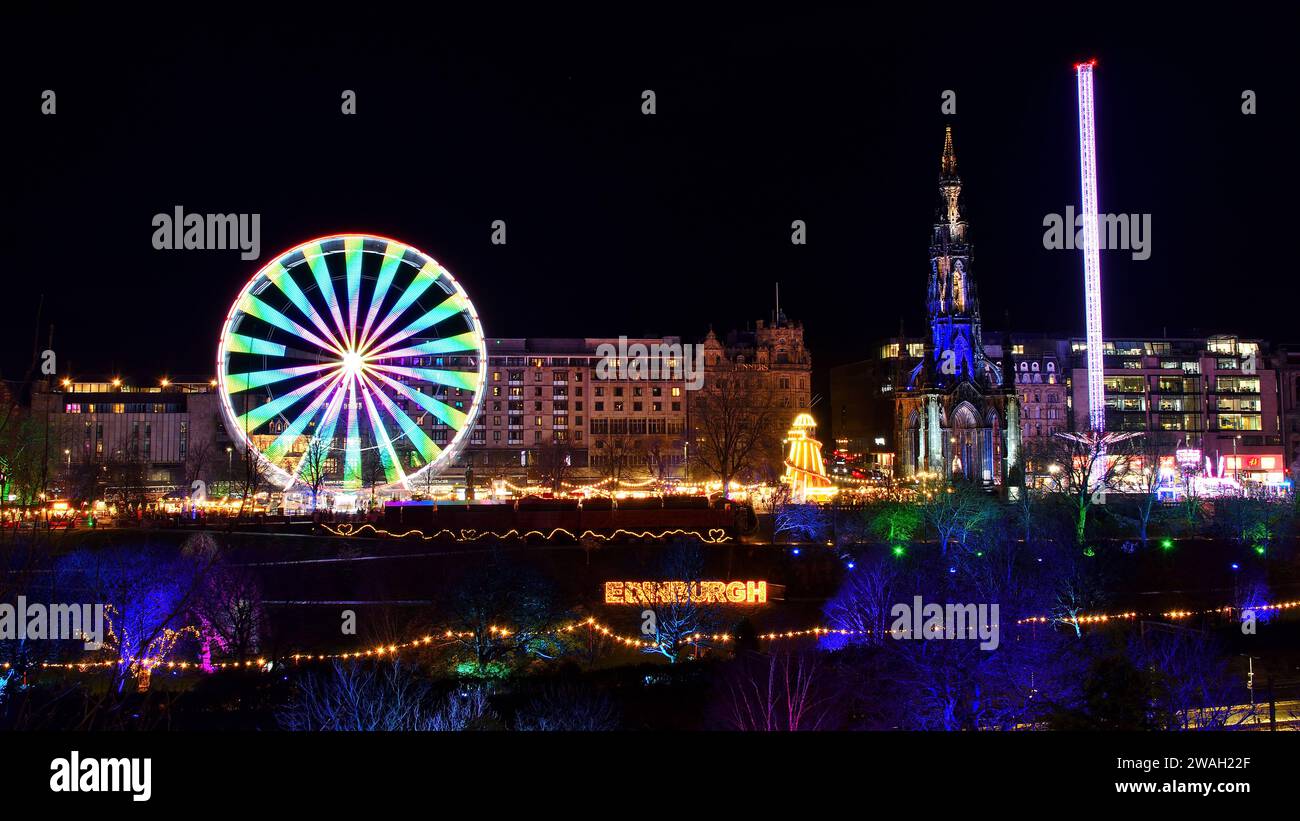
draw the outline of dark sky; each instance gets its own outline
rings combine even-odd
[[[490,336],[699,335],[768,316],[778,280],[786,313],[805,322],[821,384],[827,366],[863,357],[872,340],[895,333],[900,319],[920,331],[943,125],[953,123],[986,326],[1000,328],[1007,310],[1017,330],[1082,332],[1081,263],[1077,253],[1042,249],[1043,220],[1079,198],[1073,61],[1097,56],[1101,210],[1153,214],[1152,257],[1140,262],[1116,251],[1103,256],[1107,335],[1229,331],[1295,341],[1296,92],[1290,42],[1297,20],[1252,14],[1198,24],[1134,20],[1124,6],[1080,32],[1063,4],[1058,17],[947,16],[932,8],[907,20],[888,20],[875,11],[693,11],[648,4],[634,12],[493,12],[480,18],[354,11],[278,18],[215,13],[201,20],[133,20],[116,15],[14,21],[3,30],[4,241],[0,366],[6,379],[21,378],[29,361],[41,293],[61,364],[75,376],[209,374],[221,322],[235,294],[263,262],[305,238],[340,231],[375,232],[403,239],[439,259],[465,284]],[[189,212],[260,212],[262,260],[242,261],[236,251],[154,251],[150,218],[179,204]],[[1247,87],[1258,93],[1259,114],[1242,116],[1240,94]],[[490,245],[490,223],[507,220],[508,245]],[[808,222],[808,245],[789,243],[794,218]],[[358,92],[358,115],[340,114],[343,89]],[[658,114],[640,114],[642,89],[657,92]],[[57,115],[40,115],[40,94],[57,91]],[[944,89],[957,91],[957,115],[939,112]]]

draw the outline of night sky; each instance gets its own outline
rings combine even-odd
[[[313,236],[347,230],[396,236],[434,256],[461,279],[491,336],[700,335],[770,316],[776,281],[787,313],[805,323],[822,392],[828,366],[864,357],[874,339],[921,327],[943,126],[953,124],[986,327],[1000,329],[1007,311],[1016,330],[1083,333],[1081,260],[1076,252],[1043,250],[1043,217],[1079,200],[1073,61],[1096,55],[1102,211],[1152,213],[1151,259],[1134,262],[1126,251],[1103,254],[1106,331],[1110,336],[1230,332],[1296,342],[1293,260],[1297,105],[1289,22],[1253,16],[1182,30],[1176,22],[1105,18],[1094,33],[1071,29],[1068,16],[1007,22],[937,13],[890,22],[869,12],[701,13],[648,4],[640,13],[496,11],[480,18],[354,13],[150,22],[105,15],[53,20],[20,18],[0,32],[5,142],[3,279],[6,322],[0,323],[0,366],[6,379],[21,379],[30,361],[40,294],[62,373],[82,378],[211,375],[220,323],[243,282],[280,251]],[[260,212],[262,259],[241,261],[238,251],[155,251],[151,218],[178,205],[190,212]],[[342,90],[358,92],[358,115],[340,114]],[[1259,115],[1241,114],[1241,91],[1257,91]],[[789,242],[794,218],[808,222],[808,245]],[[490,244],[490,223],[506,220],[508,245]],[[642,90],[657,92],[658,114],[640,114]],[[40,94],[57,92],[57,115],[41,116]],[[956,116],[939,112],[944,89],[957,91]]]

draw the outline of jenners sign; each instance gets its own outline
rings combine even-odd
[[[681,603],[706,604],[762,604],[768,601],[768,586],[766,581],[606,581],[605,586],[605,604],[647,605]]]

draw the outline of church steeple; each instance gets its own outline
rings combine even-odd
[[[905,389],[894,392],[898,474],[904,477],[934,475],[990,485],[1021,486],[1018,397],[1014,385],[1002,386],[1004,368],[1010,375],[1009,333],[1003,340],[1003,368],[986,356],[982,336],[979,301],[972,267],[973,257],[962,200],[962,181],[958,175],[953,130],[949,125],[944,132],[938,182],[939,200],[932,229],[927,303],[930,333],[923,358],[910,373]]]
[[[952,126],[948,125],[945,132],[945,139],[941,162],[941,173],[943,177],[956,177],[956,160],[952,136]]]
[[[963,240],[966,226],[963,218],[960,198],[962,186],[961,180],[956,171],[956,159],[953,144],[952,126],[948,125],[945,131],[944,147],[941,158],[941,172],[939,184],[940,194],[940,207],[938,215],[941,219],[936,226],[936,231],[945,227],[949,238]]]
[[[933,355],[936,374],[941,384],[963,379],[978,383],[986,378],[977,291],[972,272],[973,251],[967,240],[967,226],[961,201],[962,183],[957,173],[952,129],[949,125],[945,130],[939,185],[940,202],[937,211],[930,248],[931,266],[928,306],[932,331]]]

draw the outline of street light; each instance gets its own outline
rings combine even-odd
[[[1241,438],[1240,434],[1234,436],[1233,440],[1234,448],[1234,479],[1240,484],[1240,460],[1238,450],[1238,445]]]
[[[1246,686],[1250,696],[1250,711],[1253,724],[1258,724],[1259,722],[1255,707],[1255,694],[1253,661],[1257,659],[1263,661],[1262,657],[1258,657],[1248,654],[1239,654],[1245,656],[1248,660],[1248,668]]]

